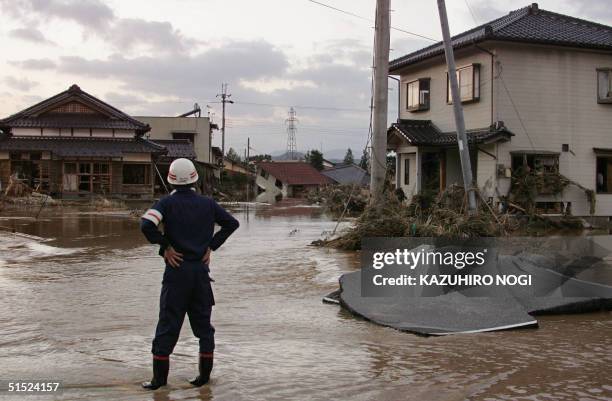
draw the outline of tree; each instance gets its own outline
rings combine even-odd
[[[230,148],[227,153],[226,157],[227,159],[236,163],[240,163],[242,159],[241,158],[239,154],[231,147]]]
[[[354,159],[353,154],[351,148],[348,148],[346,153],[344,157],[343,163],[346,164],[352,164],[354,163]]]
[[[363,152],[358,166],[367,171],[369,171],[369,167],[370,161],[369,153],[367,147],[363,149]]]
[[[315,149],[308,151],[305,155],[305,160],[315,168],[320,171],[323,170],[323,154],[319,151]]]
[[[250,160],[249,161],[259,162],[264,161],[268,161],[272,160],[272,156],[268,154],[257,154],[259,155],[250,156]]]

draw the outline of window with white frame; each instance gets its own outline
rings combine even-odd
[[[598,88],[598,103],[612,103],[612,68],[603,68],[597,70]]]
[[[406,101],[407,109],[412,112],[416,111],[427,110],[429,109],[430,101],[430,78],[422,78],[407,83],[407,97]]]
[[[461,102],[463,103],[479,101],[480,92],[480,65],[475,63],[467,66],[462,67],[457,69],[457,77]],[[450,90],[450,78],[447,72],[447,103],[452,103],[452,94]]]

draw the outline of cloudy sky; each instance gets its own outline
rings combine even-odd
[[[191,109],[194,102],[210,106],[213,122],[221,122],[221,108],[216,97],[222,82],[227,82],[235,104],[228,106],[227,143],[242,152],[249,136],[255,153],[279,151],[286,147],[286,119],[289,106],[295,106],[299,122],[297,136],[298,149],[322,148],[326,153],[351,146],[357,154],[366,142],[368,126],[373,29],[374,0],[324,0],[320,2],[355,14],[350,15],[304,0],[0,0],[2,19],[0,26],[0,46],[3,50],[0,74],[0,116],[6,116],[68,88],[72,83],[133,115],[174,115]],[[436,0],[396,1],[392,2],[392,26],[433,39],[440,39]],[[505,14],[518,7],[501,0],[447,0],[451,31],[457,33]],[[539,0],[540,8],[572,15],[612,25],[611,0]],[[391,37],[391,59],[430,44],[429,40],[394,29]],[[390,115],[396,115],[396,85],[390,80]]]

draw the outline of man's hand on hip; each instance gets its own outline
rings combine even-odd
[[[183,260],[182,255],[183,257],[183,254],[178,252],[171,247],[168,247],[164,252],[164,258],[167,263],[171,266],[175,268],[179,267],[180,264]]]
[[[210,264],[211,252],[211,248],[207,248],[207,249],[202,259],[202,261],[203,263],[208,265]]]

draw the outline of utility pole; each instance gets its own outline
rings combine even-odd
[[[477,211],[476,199],[473,186],[473,177],[469,149],[469,145],[465,129],[465,124],[457,77],[454,55],[449,28],[445,2],[444,0],[437,0],[445,52],[445,56],[447,64],[450,83],[450,88],[452,97],[458,144],[463,177],[464,187],[468,197],[468,214],[475,215]]]
[[[245,163],[246,161],[247,180],[247,184],[246,182],[247,187],[246,196],[246,198],[247,203],[250,199],[250,166],[249,162],[250,156],[250,137],[247,138],[246,158]]]
[[[390,43],[390,0],[376,0],[375,34],[374,83],[373,121],[372,144],[372,166],[370,186],[371,196],[371,201],[373,204],[381,199],[386,177],[387,127],[388,92],[389,53]]]
[[[225,155],[225,135],[226,107],[226,103],[234,104],[233,100],[228,100],[232,95],[227,93],[228,83],[222,83],[222,89],[220,94],[216,96],[221,98],[222,108],[222,152],[223,158]]]
[[[289,116],[286,120],[287,128],[287,154],[290,160],[295,160],[295,153],[297,152],[296,145],[296,133],[297,129],[296,124],[297,122],[295,109],[292,106],[289,111]]]
[[[213,122],[212,118],[214,114],[214,113],[211,112],[211,107],[208,105],[206,105],[207,111],[207,115],[209,123],[209,147],[208,145],[209,151],[208,160],[211,164],[213,163],[212,152],[212,133],[213,129],[212,126]]]

